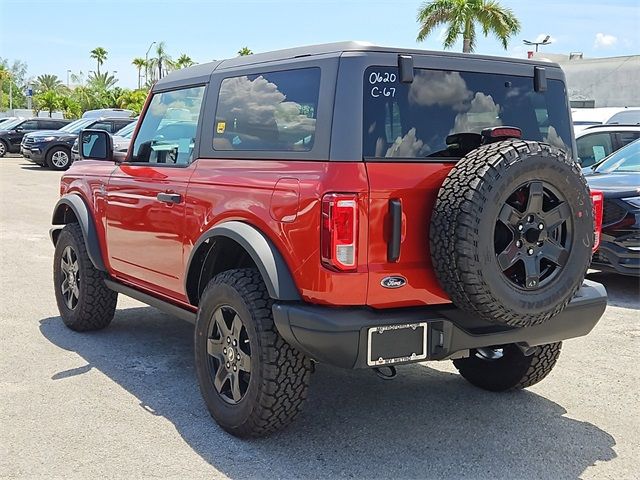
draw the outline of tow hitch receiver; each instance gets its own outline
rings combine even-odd
[[[397,363],[410,362],[425,360],[428,354],[427,346],[428,326],[426,322],[417,323],[381,326],[369,328],[368,333],[368,349],[367,362],[369,366],[374,366],[389,365]]]

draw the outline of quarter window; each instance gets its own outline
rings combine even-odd
[[[215,120],[213,148],[217,150],[310,151],[314,144],[320,83],[320,68],[310,68],[257,74],[226,78],[221,83]]]
[[[186,165],[191,162],[195,143],[196,132],[200,114],[205,86],[195,87],[159,93],[154,95],[145,114],[134,142],[131,161],[157,164],[176,165]]]

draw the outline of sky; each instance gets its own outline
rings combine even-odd
[[[41,74],[55,74],[66,84],[68,70],[86,75],[97,66],[88,53],[98,45],[108,50],[108,57],[101,70],[115,71],[121,87],[136,88],[137,72],[131,61],[134,57],[143,57],[152,42],[164,41],[169,54],[175,59],[184,52],[198,63],[235,56],[241,47],[247,46],[256,53],[289,47],[345,40],[362,40],[386,46],[442,50],[440,30],[423,42],[416,42],[418,27],[416,16],[421,0],[173,0],[0,0],[0,58],[27,62],[29,77],[35,77]],[[525,39],[535,41],[550,35],[554,44],[540,48],[542,52],[556,53],[583,52],[586,58],[640,54],[640,0],[579,1],[559,0],[501,0],[502,4],[512,9],[521,21],[522,31],[511,40],[507,51],[492,37],[479,39],[475,53],[525,58],[528,48],[521,41]],[[452,50],[461,50],[461,43]]]

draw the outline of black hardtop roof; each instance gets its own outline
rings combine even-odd
[[[214,70],[220,70],[290,59],[298,57],[307,57],[320,55],[339,56],[346,52],[376,52],[421,55],[428,55],[452,58],[465,59],[472,58],[484,60],[527,64],[555,68],[560,68],[558,64],[552,62],[535,60],[471,54],[443,51],[436,51],[378,46],[367,42],[351,41],[329,43],[298,47],[255,54],[201,64],[175,71],[161,79],[154,85],[154,89],[166,89],[181,85],[203,83],[207,82]]]

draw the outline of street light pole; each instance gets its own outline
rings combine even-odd
[[[148,83],[148,74],[149,70],[148,61],[148,55],[152,47],[156,42],[154,40],[149,46],[149,47],[145,55],[145,83]]]
[[[543,40],[539,42],[535,42],[526,40],[523,40],[523,43],[528,46],[535,45],[535,52],[537,53],[540,45],[547,45],[551,43],[550,39],[550,35],[547,35]]]

